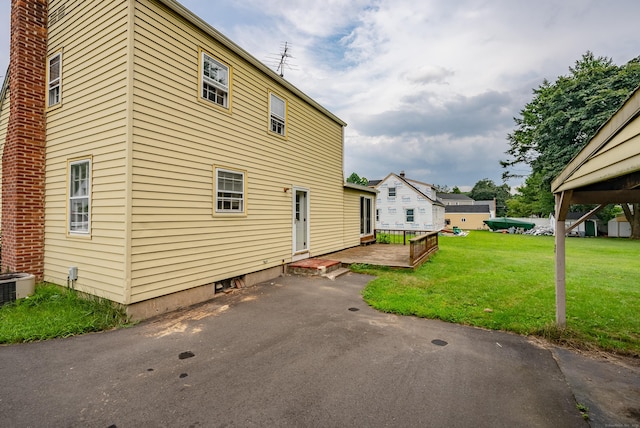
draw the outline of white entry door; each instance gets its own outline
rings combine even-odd
[[[297,189],[295,190],[294,213],[294,226],[293,230],[294,236],[294,253],[299,253],[308,250],[308,191]]]

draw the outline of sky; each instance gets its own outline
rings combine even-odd
[[[285,41],[290,49],[283,77],[346,122],[344,171],[346,178],[353,172],[370,179],[382,179],[390,173],[404,171],[408,178],[467,191],[479,180],[488,178],[502,185],[500,160],[506,159],[507,135],[515,129],[514,119],[533,97],[533,92],[545,79],[552,81],[569,73],[569,69],[587,50],[621,65],[640,55],[640,34],[637,22],[640,12],[640,1],[634,0],[297,0],[180,0],[182,4],[262,62],[275,69]],[[0,0],[0,74],[5,75],[9,59],[10,0]],[[523,179],[513,179],[507,183],[513,187],[522,183]],[[518,172],[526,174],[528,169],[524,166]]]

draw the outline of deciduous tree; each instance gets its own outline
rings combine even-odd
[[[533,99],[523,109],[515,120],[516,128],[508,137],[509,147],[507,151],[508,159],[500,162],[505,169],[503,178],[514,177],[513,167],[520,164],[527,164],[536,178],[525,182],[524,186],[519,189],[520,195],[513,204],[513,209],[529,205],[534,210],[545,210],[544,207],[535,207],[538,202],[550,200],[550,183],[568,163],[584,146],[606,120],[614,114],[624,101],[640,83],[640,56],[621,66],[614,65],[610,58],[594,56],[592,52],[587,52],[569,70],[569,75],[561,76],[553,83],[546,80],[533,93]],[[631,224],[640,223],[640,218],[637,223],[634,216],[640,215],[639,211],[628,205],[625,213],[632,218]],[[632,233],[640,238],[640,226]]]

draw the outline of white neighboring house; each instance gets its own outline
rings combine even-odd
[[[435,189],[429,184],[406,178],[403,171],[398,175],[391,173],[382,180],[370,182],[370,186],[379,191],[376,203],[376,229],[435,231],[443,229],[445,220],[445,211],[444,204],[437,200]]]

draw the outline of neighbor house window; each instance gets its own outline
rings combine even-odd
[[[61,53],[57,53],[49,58],[48,63],[48,107],[50,107],[59,104],[61,100]]]
[[[91,166],[89,158],[83,160],[73,161],[69,163],[69,232],[88,234],[90,230],[90,197],[91,181],[90,177],[91,171]]]
[[[212,102],[223,107],[228,108],[229,100],[229,67],[203,52],[201,53],[202,85],[202,98]]]
[[[215,172],[216,178],[216,212],[223,213],[244,213],[244,181],[245,177],[243,172],[239,172],[216,168]]]
[[[414,209],[406,209],[406,222],[414,222]]]
[[[394,187],[389,187],[388,190],[388,196],[391,197],[395,197],[396,195],[396,188]]]
[[[380,209],[376,209],[376,221],[379,222],[380,220]]]
[[[286,117],[286,101],[271,93],[270,96],[270,131],[278,134],[283,136],[285,135]]]

